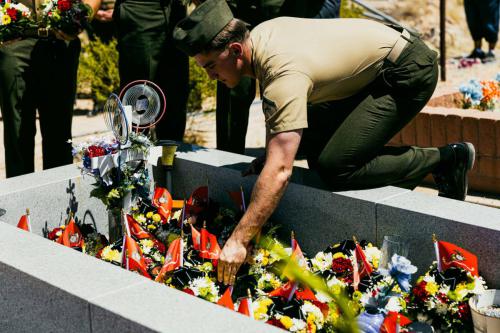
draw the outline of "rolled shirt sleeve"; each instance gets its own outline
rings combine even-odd
[[[263,88],[262,105],[268,133],[273,134],[288,131],[306,128],[308,127],[307,116],[307,104],[308,98],[313,86],[311,79],[306,75],[302,73],[289,73],[273,80]]]

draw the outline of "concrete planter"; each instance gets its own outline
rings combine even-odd
[[[479,191],[500,194],[500,112],[480,111],[471,109],[467,110],[456,108],[448,108],[436,105],[454,105],[458,97],[452,94],[443,96],[431,101],[428,105],[435,105],[427,107],[390,141],[390,145],[417,145],[423,147],[442,146],[448,143],[467,141],[473,143],[476,149],[477,157],[475,165],[469,175],[469,189]],[[426,181],[433,182],[432,177],[428,177]]]
[[[7,210],[0,225],[0,321],[3,330],[10,332],[40,331],[49,332],[281,332],[239,314],[153,282],[135,274],[41,238],[44,229],[56,226],[64,219],[69,208],[85,223],[93,222],[100,233],[108,234],[106,209],[100,202],[88,197],[94,179],[82,177],[74,165],[0,181],[0,208]],[[409,245],[409,257],[422,274],[435,257],[431,234],[436,233],[440,239],[455,243],[477,254],[481,272],[491,288],[500,288],[500,268],[497,263],[500,250],[500,210],[431,196],[393,187],[370,190],[334,193],[303,185],[316,183],[307,170],[298,169],[272,219],[283,224],[281,232],[287,236],[293,228],[304,252],[312,253],[322,250],[333,242],[355,236],[380,244],[384,235],[395,234],[404,235]],[[256,177],[242,178],[239,173],[252,159],[248,157],[211,150],[183,147],[178,155],[172,175],[174,192],[178,198],[186,197],[195,188],[209,180],[211,197],[223,204],[231,205],[227,190],[236,190],[242,185],[246,193],[250,193]],[[14,227],[27,206],[31,209],[32,234]],[[154,166],[161,153],[159,149],[153,149],[150,159],[152,172],[157,180],[165,179],[160,169]]]

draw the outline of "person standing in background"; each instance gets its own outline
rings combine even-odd
[[[175,47],[172,38],[172,31],[176,23],[186,16],[186,7],[181,0],[117,0],[115,6],[113,17],[117,30],[120,82],[121,88],[133,81],[146,79],[154,82],[162,89],[166,96],[166,114],[156,126],[156,139],[167,139],[182,141],[184,134],[186,122],[186,107],[189,90],[188,84],[189,74],[189,66],[188,57]]]
[[[76,85],[80,48],[80,42],[76,35],[70,35],[57,31],[51,30],[43,34],[39,29],[26,30],[24,38],[0,45],[0,107],[4,124],[4,137],[6,172],[7,178],[34,172],[34,152],[36,128],[36,114],[38,110],[42,140],[43,168],[47,169],[72,163],[73,159],[70,145],[73,110],[76,93]],[[18,0],[23,4],[30,8],[36,20],[37,10],[41,4],[41,0]],[[95,13],[100,6],[101,0],[83,0]]]
[[[495,60],[494,50],[498,39],[500,7],[500,0],[464,0],[464,5],[467,22],[470,32],[474,42],[474,49],[468,58],[477,58],[485,62],[490,62]],[[482,43],[483,37],[488,44],[488,51],[486,54],[482,49]]]
[[[115,4],[115,0],[102,0],[101,5],[99,9],[95,14],[91,26],[89,33],[89,38],[94,41],[97,36],[103,43],[109,43],[114,36],[114,26],[112,23],[113,17],[112,19]]]

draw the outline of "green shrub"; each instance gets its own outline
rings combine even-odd
[[[189,58],[189,71],[190,79],[189,83],[190,89],[190,93],[188,99],[188,111],[201,110],[204,99],[211,97],[215,97],[216,93],[216,80],[210,80],[207,74],[204,69],[198,66],[193,58]]]
[[[363,13],[363,9],[359,6],[349,0],[342,0],[341,3],[340,13],[340,17],[345,18],[357,18],[362,17]]]
[[[120,82],[118,68],[118,59],[117,42],[114,38],[109,44],[103,43],[98,37],[95,41],[91,41],[82,47],[82,51],[80,55],[80,61],[78,75],[78,94],[90,94],[94,101],[99,105],[103,105],[112,92],[118,93]]]

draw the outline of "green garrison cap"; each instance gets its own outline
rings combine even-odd
[[[233,19],[233,15],[225,0],[207,0],[193,10],[191,14],[179,22],[174,29],[173,36],[177,47],[189,55],[193,56],[201,52],[206,45]]]

